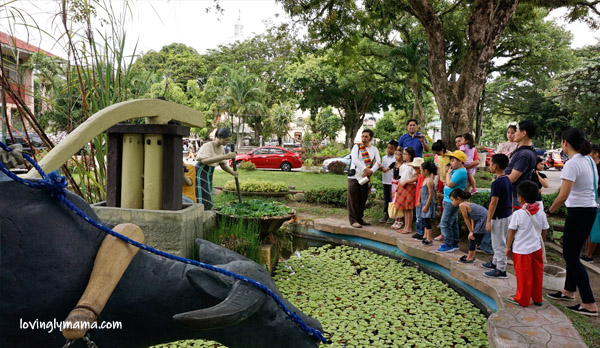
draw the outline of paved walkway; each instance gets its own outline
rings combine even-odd
[[[411,238],[411,234],[399,234],[388,227],[378,226],[366,226],[362,228],[352,228],[347,221],[333,218],[323,218],[314,221],[314,229],[335,234],[356,236],[396,246],[403,252],[409,255],[434,262],[450,270],[450,275],[485,293],[496,301],[499,311],[491,315],[488,319],[488,334],[490,347],[513,347],[517,348],[532,347],[587,347],[569,319],[559,310],[553,306],[546,299],[541,307],[533,306],[525,308],[508,303],[504,300],[505,296],[513,295],[516,288],[516,279],[514,275],[509,273],[507,279],[496,279],[488,278],[483,275],[484,269],[477,263],[468,265],[456,263],[456,259],[465,254],[461,252],[447,253],[436,253],[435,250],[441,243],[435,243],[431,246],[423,246],[421,242]]]

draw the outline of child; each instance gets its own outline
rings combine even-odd
[[[389,167],[393,170],[392,187],[392,201],[395,202],[397,191],[398,186],[400,179],[400,169],[403,163],[404,163],[403,158],[403,149],[400,149],[395,152],[395,156],[396,162]],[[394,222],[391,227],[393,229],[398,229],[402,228],[403,224],[400,218],[396,218]]]
[[[512,252],[517,282],[517,290],[515,295],[506,297],[506,301],[525,307],[529,307],[531,298],[536,306],[542,306],[543,259],[543,250],[542,239],[545,238],[546,232],[549,227],[545,213],[541,210],[536,202],[538,191],[537,185],[530,181],[525,181],[516,187],[518,202],[522,205],[522,209],[517,210],[511,215],[505,253],[508,258]]]
[[[468,238],[469,242],[469,248],[468,253],[465,257],[464,254],[458,261],[459,263],[468,264],[474,263],[476,250],[477,246],[481,244],[485,231],[486,220],[488,213],[487,209],[477,204],[469,202],[471,194],[458,188],[450,192],[450,197],[453,207],[459,207],[469,232]]]
[[[459,234],[458,219],[458,208],[453,206],[450,197],[450,193],[457,188],[464,190],[467,182],[467,172],[463,165],[467,158],[463,151],[458,150],[450,153],[450,163],[451,167],[447,171],[445,181],[443,206],[444,204],[444,209],[441,220],[441,228],[444,240],[444,244],[437,249],[436,252],[452,252],[458,249]]]
[[[486,268],[491,270],[484,273],[485,277],[498,278],[506,278],[506,271],[507,259],[505,253],[509,222],[512,211],[512,184],[505,174],[505,169],[508,165],[509,159],[505,154],[496,154],[491,157],[490,166],[490,172],[497,177],[491,184],[490,200],[486,225],[486,230],[491,233],[491,239],[494,252],[493,259],[489,262],[483,263],[482,267]]]
[[[474,160],[475,153],[476,151],[473,137],[471,133],[464,133],[462,136],[462,142],[460,148],[460,150],[466,154],[467,158],[465,165],[466,166],[470,165]],[[476,171],[476,167],[472,167],[467,169],[468,177],[468,181],[471,185],[471,189],[470,193],[472,195],[477,193],[476,184],[475,180],[474,175]]]
[[[388,213],[388,206],[392,199],[392,191],[393,169],[395,165],[396,161],[395,154],[397,146],[397,140],[390,140],[387,146],[387,156],[382,157],[382,177],[384,200],[384,214],[383,218],[378,222],[383,223],[391,223]]]
[[[409,164],[413,167],[417,173],[417,179],[415,193],[416,191],[415,202],[415,218],[416,216],[415,232],[412,236],[413,239],[419,240],[423,240],[424,234],[424,229],[423,220],[419,214],[419,210],[420,194],[425,178],[421,171],[421,166],[424,162],[423,158],[417,157]]]
[[[399,171],[400,179],[394,203],[398,209],[402,209],[404,213],[404,228],[398,232],[403,234],[410,233],[413,216],[413,212],[415,205],[415,196],[417,176],[414,168],[408,164],[415,159],[415,150],[411,147],[406,147],[403,152],[403,158],[404,162],[401,166]]]
[[[424,162],[421,166],[421,174],[424,178],[423,184],[419,195],[419,199],[416,210],[417,219],[422,219],[425,228],[422,243],[425,245],[430,245],[433,243],[432,236],[432,226],[431,221],[435,216],[435,193],[433,177],[437,174],[437,167],[431,162]]]

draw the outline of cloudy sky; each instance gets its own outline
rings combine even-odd
[[[280,23],[289,19],[283,12],[281,5],[272,0],[247,0],[243,1],[227,0],[220,0],[220,4],[224,11],[221,15],[214,12],[207,13],[206,8],[214,4],[213,0],[130,0],[131,12],[125,25],[127,36],[128,53],[132,52],[137,42],[137,53],[152,50],[160,50],[162,46],[177,42],[182,43],[195,48],[201,53],[226,41],[234,35],[234,27],[239,18],[242,25],[245,37],[250,37],[255,33],[265,32],[266,22]],[[11,4],[23,9],[34,17],[40,27],[56,36],[62,32],[56,15],[59,11],[59,1],[37,0],[24,0]],[[565,24],[560,21],[560,12],[556,11],[551,15],[565,25],[574,35],[572,47],[579,47],[597,42],[600,32],[591,30],[583,23]],[[46,37],[33,33],[29,38],[30,43],[64,57],[61,49]],[[124,1],[114,0],[110,3],[116,13],[122,12]],[[8,31],[5,13],[1,13],[0,31]],[[19,38],[27,40],[26,35],[18,33]]]

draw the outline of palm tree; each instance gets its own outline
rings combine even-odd
[[[412,41],[397,48],[394,53],[398,56],[400,66],[397,68],[405,75],[404,79],[404,83],[410,87],[413,93],[414,98],[413,111],[413,117],[419,120],[420,125],[424,125],[424,115],[422,106],[419,98],[423,88],[429,89],[428,80],[427,54],[424,42]]]
[[[275,104],[271,109],[270,123],[274,133],[277,135],[278,141],[279,146],[282,146],[283,139],[288,132],[290,128],[290,123],[292,122],[294,113],[295,111],[291,104],[287,103],[280,104]]]
[[[243,124],[247,124],[248,117],[261,117],[260,113],[264,112],[265,86],[256,76],[248,73],[244,70],[234,70],[228,67],[221,67],[216,70],[219,80],[220,90],[216,97],[217,103],[221,106],[221,110],[225,111],[229,114],[231,123],[234,128],[236,145],[238,149],[241,144],[240,129]],[[234,122],[237,118],[237,123]]]

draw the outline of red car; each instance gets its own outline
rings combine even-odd
[[[280,147],[270,146],[266,146],[257,148],[246,154],[238,154],[235,159],[238,166],[243,161],[251,161],[258,168],[280,169],[284,171],[289,171],[293,168],[300,168],[303,164],[300,154],[292,152]]]

